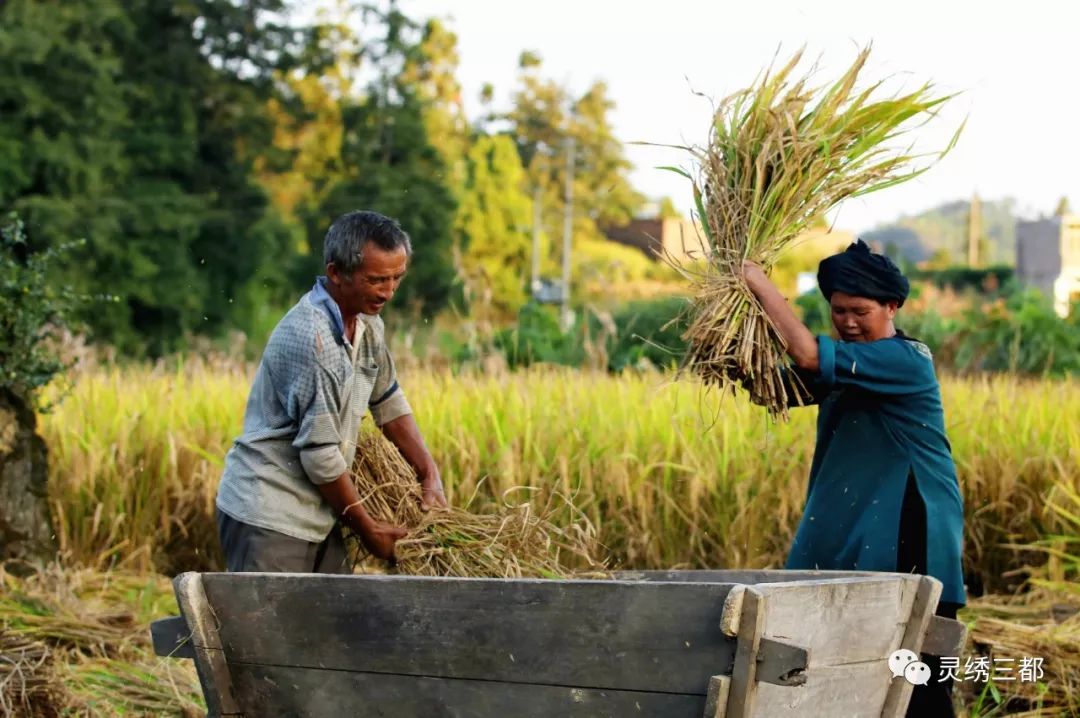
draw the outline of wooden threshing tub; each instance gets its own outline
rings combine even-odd
[[[611,580],[535,580],[238,573],[182,573],[174,582],[182,616],[157,621],[151,629],[157,654],[194,659],[211,716],[350,716],[500,718],[661,716],[667,718],[902,716],[913,686],[890,671],[886,659],[898,647],[938,655],[961,655],[963,625],[933,616],[942,587],[937,580],[917,575],[845,572],[735,571],[623,572]]]

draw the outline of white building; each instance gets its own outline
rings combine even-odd
[[[1017,247],[1017,260],[1016,275],[1022,284],[1038,288],[1054,302],[1055,311],[1062,317],[1067,315],[1072,302],[1080,300],[1080,215],[1068,214],[1050,218],[1031,221],[1018,221],[1016,229]]]

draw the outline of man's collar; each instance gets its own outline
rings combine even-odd
[[[342,343],[346,343],[344,320],[338,304],[329,293],[327,289],[328,278],[324,275],[317,277],[311,292],[311,299],[312,303],[322,307],[329,317],[337,339]],[[366,323],[371,320],[370,316],[361,313],[357,316],[357,320],[354,341],[358,340],[360,334],[366,331]]]
[[[330,317],[332,326],[339,341],[344,341],[345,326],[340,309],[337,303],[329,293],[326,287],[328,280],[326,276],[318,276],[311,293],[311,299],[312,303],[322,307]]]

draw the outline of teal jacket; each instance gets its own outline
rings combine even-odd
[[[940,388],[929,349],[923,344],[900,334],[892,338],[865,343],[839,342],[825,336],[818,337],[819,369],[815,374],[802,373],[804,385],[819,408],[816,445],[810,476],[806,507],[787,560],[787,569],[897,571],[897,547],[901,508],[909,474],[913,476],[926,509],[927,543],[927,573],[943,582],[942,601],[965,604],[962,565],[963,506],[950,445],[946,435]]]

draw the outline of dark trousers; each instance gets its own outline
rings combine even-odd
[[[919,493],[913,476],[909,476],[901,511],[897,560],[897,572],[927,575],[927,524],[925,506]],[[922,654],[920,659],[931,668],[931,679],[927,684],[914,686],[907,714],[908,718],[954,718],[955,714],[952,701],[953,680],[938,682],[941,675],[941,658]],[[936,611],[937,616],[955,619],[960,604],[940,601]]]
[[[336,524],[325,540],[320,543],[307,542],[281,533],[240,522],[217,509],[217,521],[220,541],[226,560],[227,572],[343,573],[351,573],[340,528]]]

